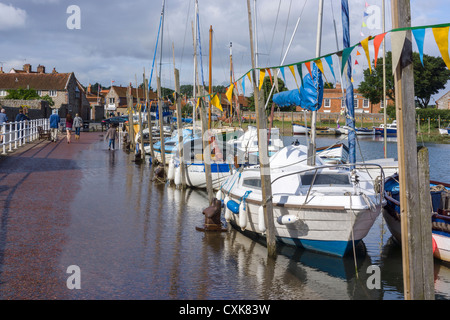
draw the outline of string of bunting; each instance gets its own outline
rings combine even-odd
[[[450,27],[450,23],[441,24],[393,29],[375,36],[369,36],[358,43],[352,46],[339,51],[327,54],[319,57],[285,65],[260,68],[254,68],[259,71],[259,89],[261,89],[266,72],[269,73],[272,82],[271,71],[278,68],[286,84],[285,72],[285,68],[288,67],[294,78],[297,88],[299,88],[295,72],[295,66],[300,77],[301,82],[303,82],[303,72],[302,68],[304,64],[311,76],[311,62],[315,63],[321,72],[325,75],[322,59],[324,59],[330,70],[335,82],[336,78],[334,71],[334,66],[332,56],[336,55],[339,59],[341,67],[340,69],[341,75],[346,73],[348,59],[355,47],[359,46],[363,48],[368,62],[370,73],[372,72],[372,66],[370,61],[369,42],[373,40],[374,54],[374,67],[376,67],[380,45],[387,34],[391,33],[392,56],[393,70],[395,70],[401,56],[401,54],[406,37],[406,31],[411,30],[417,45],[419,52],[421,61],[423,66],[423,51],[425,35],[427,29],[432,29],[433,35],[441,55],[448,69],[450,68],[449,44],[448,39]],[[231,102],[233,89],[240,86],[245,96],[245,76],[252,83],[251,73],[254,69],[250,69],[249,71],[239,78],[227,88],[226,97]],[[275,76],[278,73],[274,72]]]

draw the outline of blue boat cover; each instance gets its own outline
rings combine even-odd
[[[273,102],[281,107],[292,106],[300,106],[304,109],[315,111],[320,109],[322,104],[323,96],[323,88],[324,90],[322,75],[318,68],[314,63],[312,70],[311,69],[312,76],[308,73],[303,79],[303,84],[300,88],[300,90],[296,89],[288,91],[281,92],[273,96]]]

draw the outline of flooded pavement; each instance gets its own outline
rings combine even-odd
[[[236,231],[206,233],[195,230],[205,222],[202,210],[208,205],[205,191],[188,189],[184,191],[153,181],[152,168],[147,164],[137,164],[132,161],[134,156],[120,150],[108,151],[101,132],[82,133],[81,140],[67,145],[65,138],[57,143],[41,142],[7,157],[0,162],[0,193],[2,206],[0,232],[0,299],[56,299],[79,300],[85,299],[212,300],[284,300],[403,299],[400,247],[388,242],[389,236],[378,221],[360,249],[368,251],[355,260],[351,257],[342,259],[283,246],[276,259],[268,259],[265,246]],[[450,268],[439,266],[436,276],[445,288],[439,298],[449,299]],[[366,271],[373,265],[380,266],[382,271],[380,288],[368,288],[371,274]],[[77,281],[71,282],[74,265],[79,271]],[[69,283],[80,283],[80,288],[70,289]]]

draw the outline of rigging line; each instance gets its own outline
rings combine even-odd
[[[277,13],[275,24],[273,31],[272,37],[269,49],[269,52],[271,52],[276,29],[279,16],[280,8],[281,4],[281,0],[279,0],[278,8]],[[270,58],[268,58],[267,64],[269,64]]]
[[[283,64],[290,49],[292,42],[297,30],[307,2],[309,0],[306,0],[303,6],[302,10],[298,19],[289,43],[284,56],[281,62],[281,64]],[[275,83],[274,83],[268,96],[264,109],[268,108],[267,107],[273,92],[275,85]],[[277,76],[280,72],[280,69],[278,69],[277,74]]]
[[[189,0],[189,2],[186,19],[185,27],[185,31],[184,36],[182,49],[180,61],[180,72],[181,74],[181,69],[183,65],[183,61],[185,46],[187,32],[189,28],[188,27],[190,13],[191,1],[193,0]]]
[[[283,41],[281,48],[280,57],[280,61],[281,61],[285,60],[282,58],[283,54],[283,51],[286,37],[288,24],[289,23],[289,19],[291,10],[292,0],[291,0],[289,5],[288,16],[286,21],[286,25],[284,34]]]

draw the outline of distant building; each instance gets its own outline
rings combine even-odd
[[[340,83],[337,83],[335,88],[331,89],[324,89],[322,105],[318,112],[329,113],[338,113],[342,110],[344,110],[346,105],[345,98],[345,94],[346,90],[342,90]],[[382,102],[376,104],[372,104],[369,99],[363,97],[356,88],[354,91],[354,107],[355,113],[380,113],[381,110],[383,110],[383,106]],[[300,106],[296,107],[296,111],[303,111],[303,109]],[[394,104],[389,98],[387,101],[387,105]]]
[[[58,73],[55,69],[50,73],[46,73],[44,66],[39,65],[36,71],[32,71],[31,64],[25,64],[22,70],[13,69],[8,73],[0,72],[0,99],[4,99],[8,94],[6,90],[13,89],[34,89],[42,97],[46,95],[52,98],[55,104],[52,108],[58,109],[61,117],[65,117],[67,113],[73,114],[78,113],[85,119],[88,119],[90,110],[88,101],[83,87],[76,78],[74,73]]]
[[[105,114],[107,117],[111,114],[117,115],[118,114],[127,114],[127,91],[128,87],[116,86],[112,86],[106,94],[104,102]],[[133,97],[133,104],[137,104],[137,98],[139,98],[141,102],[145,100],[144,94],[144,90],[141,88],[137,89],[131,87],[131,94]],[[149,100],[156,100],[157,96],[155,92],[151,91],[149,93]]]
[[[450,108],[450,91],[449,91],[436,101],[436,105],[437,109],[449,110]]]

